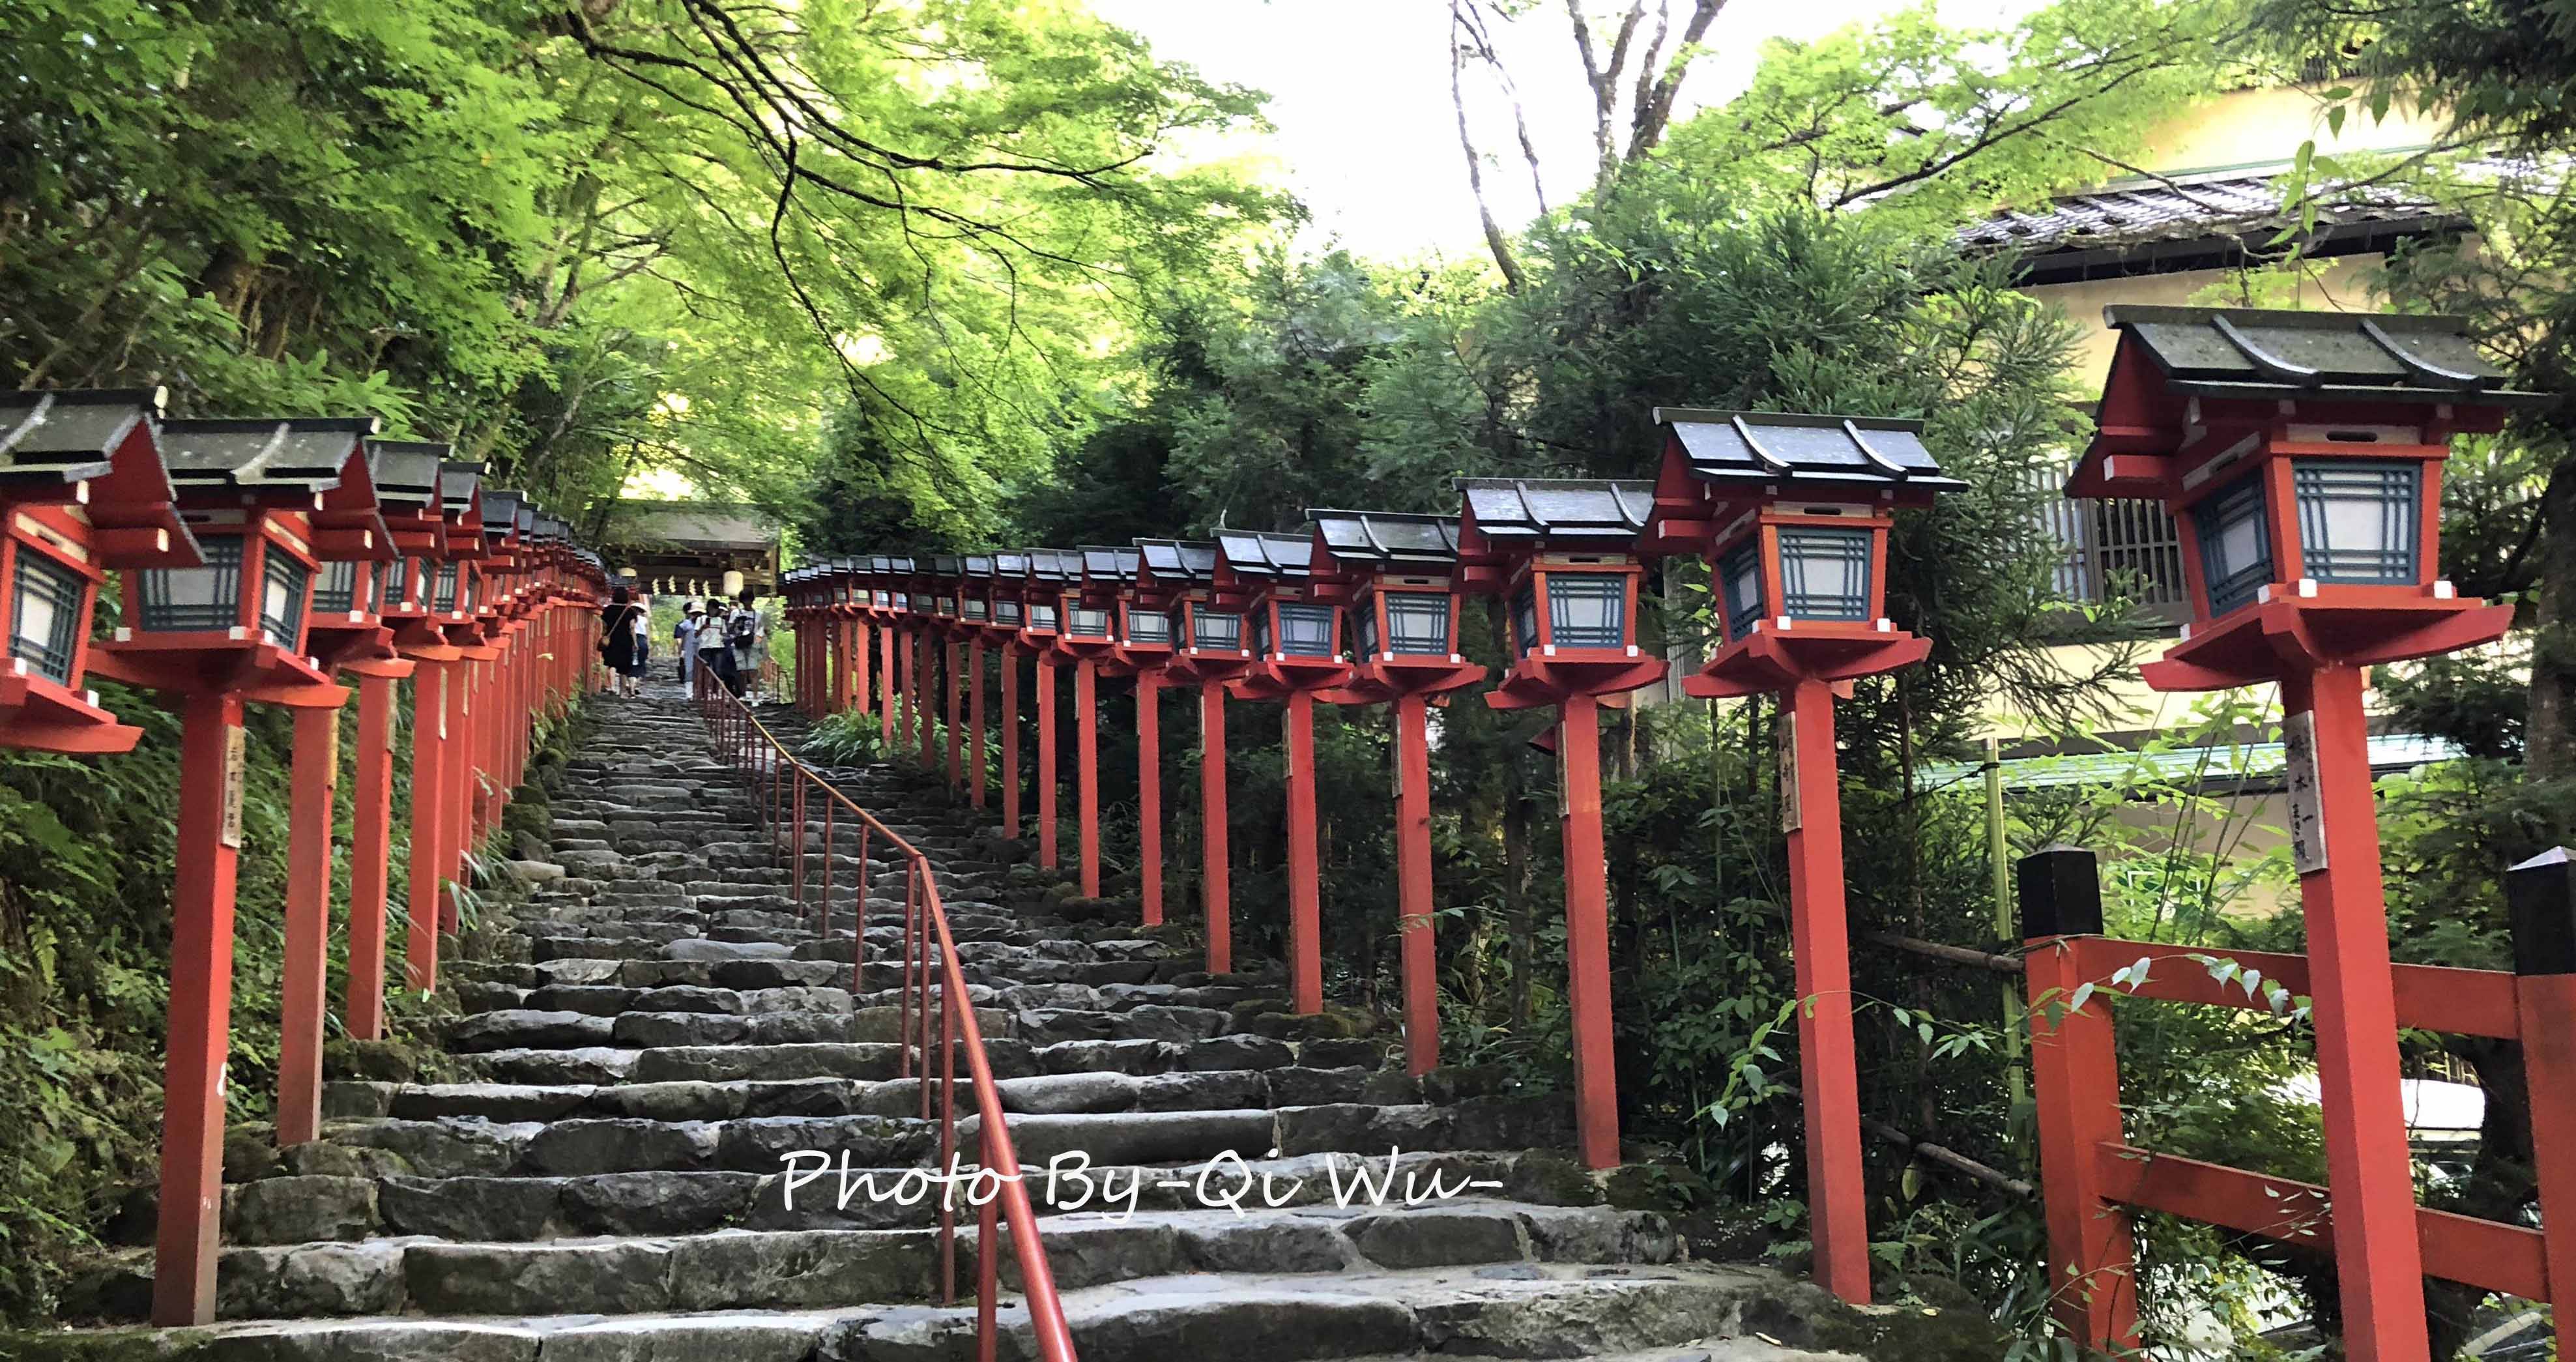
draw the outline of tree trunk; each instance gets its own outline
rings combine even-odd
[[[2533,640],[2525,773],[2535,783],[2576,776],[2576,457],[2562,459],[2553,471],[2537,512],[2541,519],[2534,566],[2537,627]]]

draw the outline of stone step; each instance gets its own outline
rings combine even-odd
[[[1485,1267],[1324,1274],[1206,1273],[1128,1281],[1066,1293],[1067,1321],[1081,1356],[1101,1361],[1223,1358],[1228,1362],[1381,1362],[1437,1356],[1542,1357],[1634,1362],[1856,1362],[1855,1354],[1818,1350],[1824,1338],[1870,1337],[1875,1319],[1838,1306],[1814,1288],[1763,1269],[1690,1265],[1596,1270],[1577,1265],[1504,1264]],[[972,1301],[951,1308],[835,1304],[822,1309],[436,1319],[394,1316],[220,1325],[187,1336],[188,1362],[376,1362],[390,1358],[490,1362],[597,1362],[721,1358],[728,1362],[966,1362],[975,1356]],[[90,1330],[30,1336],[27,1362],[119,1362],[154,1344],[150,1330]],[[1024,1306],[1004,1304],[1001,1356],[1019,1362],[1034,1357]]]
[[[420,1084],[339,1080],[325,1085],[323,1111],[329,1119],[477,1119],[506,1123],[588,1117],[641,1117],[663,1120],[719,1120],[751,1115],[902,1115],[918,1110],[922,1085],[915,1079],[858,1080],[815,1077],[803,1080],[626,1082],[555,1084],[488,1082]],[[1161,1111],[1303,1106],[1358,1102],[1397,1104],[1419,1101],[1420,1086],[1400,1071],[1290,1066],[1263,1070],[1183,1071],[1141,1076],[1093,1070],[1002,1079],[995,1085],[1005,1110],[1014,1113]],[[972,1087],[960,1078],[955,1097],[961,1107],[973,1102]]]
[[[925,1302],[934,1290],[935,1230],[892,1229],[730,1229],[690,1235],[612,1236],[527,1242],[457,1242],[411,1237],[225,1249],[218,1261],[218,1316],[233,1320],[403,1313],[494,1315],[812,1308],[853,1303]],[[1041,1234],[1058,1287],[1068,1291],[1172,1274],[1265,1271],[1351,1273],[1489,1264],[1661,1265],[1675,1259],[1678,1241],[1659,1215],[1594,1207],[1534,1207],[1461,1199],[1415,1208],[1317,1205],[1241,1212],[1224,1209],[1059,1214],[1042,1222]],[[961,1202],[959,1257],[970,1269],[977,1235]],[[140,1281],[109,1278],[92,1289],[126,1300]],[[129,1270],[148,1280],[147,1257],[130,1257]],[[1005,1264],[1005,1287],[1018,1287],[1017,1265]]]
[[[545,1176],[284,1175],[231,1185],[226,1189],[224,1234],[227,1245],[276,1245],[410,1235],[460,1241],[508,1242],[589,1236],[689,1234],[728,1229],[883,1229],[934,1225],[939,1201],[923,1167],[817,1167],[807,1159],[791,1169],[762,1173],[726,1170]],[[1442,1194],[1508,1198],[1521,1207],[1590,1206],[1595,1188],[1562,1155],[1537,1151],[1415,1152],[1394,1156],[1323,1155],[1172,1166],[1023,1165],[1033,1205],[1042,1216],[1108,1207],[1147,1212],[1202,1209],[1225,1204],[1242,1188],[1260,1189],[1242,1199],[1255,1210],[1430,1199]]]

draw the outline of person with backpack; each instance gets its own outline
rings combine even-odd
[[[700,629],[701,617],[700,604],[695,600],[684,601],[681,614],[675,625],[675,640],[677,657],[676,678],[681,687],[692,689],[692,672],[697,660],[697,640]]]
[[[621,585],[614,588],[611,602],[602,608],[602,629],[599,646],[603,659],[617,679],[617,691],[621,696],[632,697],[640,693],[643,664],[637,644],[639,636],[635,624],[641,613],[633,602],[631,588]]]
[[[699,685],[720,684],[731,692],[736,686],[728,677],[734,659],[727,643],[729,616],[720,597],[710,597],[696,636],[698,680]]]
[[[767,633],[766,621],[756,606],[756,590],[746,586],[738,595],[736,606],[727,623],[726,640],[731,655],[734,674],[730,687],[735,695],[741,696],[747,687],[756,687],[765,653]]]

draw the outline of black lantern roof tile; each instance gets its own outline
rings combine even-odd
[[[434,508],[440,500],[440,471],[452,445],[435,442],[372,440],[368,442],[374,465],[380,503],[418,508]]]
[[[1137,544],[1144,570],[1171,581],[1211,581],[1221,550],[1214,542],[1149,539],[1137,539]]]
[[[931,556],[929,570],[933,575],[944,578],[954,578],[964,574],[963,556],[957,555],[940,554]]]
[[[1454,563],[1458,554],[1459,524],[1458,517],[1406,513],[1309,508],[1308,514],[1328,549],[1337,559],[1387,564],[1436,566]]]
[[[1464,479],[1458,484],[1479,532],[1489,539],[1567,543],[1602,541],[1627,544],[1640,535],[1652,506],[1652,484],[1640,482],[1584,480]]]
[[[181,490],[270,490],[293,493],[318,493],[338,486],[352,451],[376,426],[374,418],[293,418],[269,419],[173,420],[162,425],[161,450],[174,486]]]
[[[2172,391],[2187,396],[2254,398],[2321,396],[2366,401],[2445,402],[2472,401],[2486,405],[2537,406],[2555,402],[2553,395],[2506,388],[2506,376],[2481,358],[2462,318],[2387,314],[2116,305],[2104,309],[2106,325],[2124,334],[2123,344],[2137,343],[2167,376]]]
[[[997,577],[1014,578],[1024,578],[1029,572],[1029,560],[1026,552],[997,552],[993,557],[994,571]]]
[[[502,538],[516,528],[520,511],[524,504],[524,493],[515,490],[493,489],[485,492],[483,509],[486,538]]]
[[[1083,570],[1086,580],[1129,582],[1136,580],[1142,564],[1141,550],[1137,548],[1100,545],[1084,545],[1079,550],[1083,559]]]
[[[164,389],[53,390],[0,392],[0,485],[67,484],[108,475],[112,470],[112,455],[138,425],[159,419],[166,394]]]
[[[909,556],[889,556],[879,560],[883,571],[896,575],[910,575],[916,570],[916,560]]]
[[[976,578],[989,578],[995,576],[995,558],[991,555],[970,555],[963,556],[963,575]]]
[[[531,536],[539,516],[538,511],[532,503],[523,500],[518,509],[515,519],[516,528],[523,539]]]
[[[457,461],[442,462],[440,473],[440,485],[443,499],[452,507],[459,507],[476,499],[485,465],[479,462]]]
[[[1239,575],[1260,578],[1302,579],[1308,576],[1313,544],[1312,535],[1220,530],[1217,541],[1229,568]]]
[[[1078,580],[1081,572],[1081,556],[1076,552],[1047,548],[1033,548],[1026,551],[1028,563],[1027,574],[1031,579],[1046,582],[1060,582]]]
[[[1710,483],[1751,483],[1867,484],[1924,489],[1952,489],[1966,484],[1943,475],[1921,439],[1922,421],[1913,420],[1659,407],[1654,418],[1679,443],[1693,478]]]

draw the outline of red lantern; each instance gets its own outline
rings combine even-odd
[[[1320,930],[1320,894],[1312,721],[1314,699],[1347,680],[1351,666],[1342,658],[1342,610],[1313,589],[1308,573],[1312,535],[1220,531],[1216,587],[1242,596],[1249,623],[1248,650],[1254,663],[1227,687],[1235,698],[1282,702],[1289,905],[1288,956],[1292,1010],[1301,1015],[1319,1014],[1323,1006]]]
[[[1457,518],[1380,512],[1314,509],[1307,512],[1315,527],[1308,566],[1316,599],[1342,601],[1352,622],[1352,671],[1341,692],[1327,698],[1393,703],[1397,741],[1396,778],[1399,929],[1408,1071],[1417,1076],[1438,1065],[1438,996],[1434,947],[1430,833],[1427,705],[1486,676],[1486,668],[1465,661],[1458,649],[1459,600],[1455,591],[1458,537]]]
[[[1475,590],[1501,593],[1509,605],[1511,668],[1486,703],[1500,709],[1557,704],[1566,898],[1566,923],[1580,1155],[1591,1168],[1615,1167],[1619,1159],[1615,1056],[1611,1033],[1605,866],[1599,788],[1598,707],[1602,696],[1623,693],[1661,678],[1665,665],[1642,654],[1636,643],[1637,541],[1652,505],[1648,487],[1638,483],[1472,479],[1460,482],[1465,504],[1458,535],[1462,583]]]
[[[1208,971],[1219,974],[1231,972],[1230,873],[1226,803],[1225,684],[1254,665],[1245,636],[1242,591],[1219,588],[1215,579],[1221,549],[1210,542],[1138,539],[1141,568],[1138,592],[1165,601],[1174,636],[1174,652],[1162,668],[1164,675],[1199,687],[1202,731],[1202,888]]]
[[[8,393],[0,399],[0,513],[8,523],[0,545],[0,615],[8,625],[8,666],[0,672],[0,746],[73,753],[110,753],[131,750],[142,730],[116,722],[83,687],[89,667],[93,611],[105,569],[197,563],[198,547],[173,508],[176,496],[158,450],[156,432],[163,395],[158,389]]]
[[[2413,1173],[2401,1094],[2395,1006],[2364,703],[2368,665],[2445,653],[2494,640],[2510,625],[2511,609],[2459,598],[2438,572],[2439,474],[2454,435],[2500,431],[2510,410],[2553,404],[2552,395],[2508,390],[2456,318],[2157,307],[2109,307],[2104,316],[2119,338],[2094,440],[2067,485],[2070,497],[2157,497],[2176,519],[2195,618],[2182,641],[2141,672],[2157,690],[2206,690],[2278,680],[2283,700],[2292,865],[2299,875],[2333,1217],[2333,1244],[2353,1357],[2422,1357],[2428,1348]],[[2135,1345],[2134,1306],[2123,1299],[2059,1305],[2079,1344],[2114,1350]],[[2058,1216],[2052,1199],[2051,1269],[2077,1272],[2085,1237],[2058,1222],[2099,1216],[2098,1206]]]
[[[1827,1288],[1854,1304],[1869,1300],[1870,1282],[1857,1075],[1852,1026],[1834,703],[1836,685],[1921,660],[1930,643],[1894,627],[1883,614],[1892,507],[1928,505],[1935,493],[1963,485],[1942,475],[1920,439],[1920,421],[1659,408],[1665,444],[1649,541],[1657,547],[1708,558],[1724,641],[1684,690],[1700,698],[1782,693],[1783,826],[1787,833],[1795,970],[1800,997],[1799,1030],[1811,1228],[1817,1275]]]

